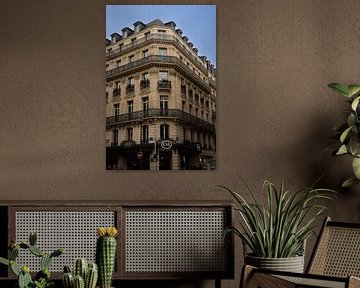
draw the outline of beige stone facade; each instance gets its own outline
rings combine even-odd
[[[215,169],[216,155],[216,71],[212,64],[203,56],[198,56],[198,51],[180,29],[176,29],[175,22],[162,23],[159,19],[146,24],[139,21],[134,24],[134,29],[126,28],[122,29],[122,36],[114,32],[111,36],[111,40],[107,40],[106,51],[106,123],[107,169],[131,170],[135,169],[148,170]]]

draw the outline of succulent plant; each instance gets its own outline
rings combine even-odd
[[[17,243],[13,241],[10,246],[8,253],[8,259],[0,257],[0,263],[5,265],[10,266],[11,271],[18,277],[18,284],[19,288],[47,288],[52,286],[54,284],[50,280],[50,272],[49,270],[53,257],[57,257],[64,253],[63,249],[58,249],[51,253],[52,254],[45,253],[38,247],[36,246],[37,238],[36,233],[30,233],[29,240],[29,244],[23,242]],[[21,249],[27,250],[34,255],[41,258],[40,265],[41,269],[35,276],[35,280],[32,280],[29,267],[27,266],[19,266],[16,262],[16,260],[19,255],[19,250]]]
[[[98,275],[98,269],[97,264],[92,262],[88,263],[87,259],[83,258],[77,258],[74,264],[74,271],[72,274],[70,267],[66,266],[64,267],[63,280],[63,288],[95,288],[97,283]]]
[[[110,288],[111,286],[112,276],[114,269],[116,254],[116,245],[117,247],[116,237],[118,233],[116,227],[102,227],[97,229],[97,234],[99,238],[97,239],[96,254],[96,259],[99,270],[99,283],[101,288]]]

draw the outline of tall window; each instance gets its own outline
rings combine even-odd
[[[147,73],[143,73],[142,76],[142,80],[145,81],[149,80],[149,73],[145,72]]]
[[[159,48],[159,56],[160,60],[159,58],[160,62],[161,60],[165,60],[165,58],[167,55],[167,49],[165,48]]]
[[[149,73],[145,72],[147,73],[142,73],[140,84],[140,88],[142,89],[146,88],[150,86],[149,75]]]
[[[136,38],[137,37],[131,39],[131,45],[134,46],[136,45]]]
[[[112,133],[112,146],[118,146],[118,130],[113,130]]]
[[[160,112],[161,116],[167,116],[168,114],[168,96],[160,96]]]
[[[166,30],[158,30],[158,32],[160,39],[165,39],[166,35]]]
[[[134,92],[135,88],[134,90],[135,87],[134,82],[135,84],[134,79],[134,77],[129,77],[127,83],[127,88],[126,86],[127,92]]]
[[[145,117],[149,116],[149,98],[147,97],[143,97],[142,100],[143,116]]]
[[[134,128],[130,127],[126,129],[127,133],[126,131],[127,135],[127,141],[132,141],[133,139],[133,129]]]
[[[145,40],[148,40],[150,35],[150,32],[147,32],[143,35],[145,35]]]
[[[128,58],[128,62],[130,63],[134,62],[135,58],[135,56],[134,55],[130,55]]]
[[[189,114],[192,114],[192,109],[193,107],[190,103],[189,105]]]
[[[141,141],[143,144],[147,144],[149,140],[149,126],[147,125],[143,126],[142,127],[142,137]]]
[[[160,70],[159,73],[159,81],[163,81],[168,79],[168,71],[166,71]]]
[[[162,140],[169,139],[169,125],[167,124],[161,124],[160,127],[160,139]]]
[[[114,104],[114,116],[118,116],[120,113],[119,114],[120,110],[119,103],[115,103],[117,104]]]
[[[149,50],[147,49],[145,50],[143,50],[142,53],[143,58],[150,56],[149,55]]]
[[[116,67],[120,67],[121,65],[121,60],[117,60],[116,63]]]
[[[132,119],[133,115],[133,100],[129,100],[131,101],[127,101],[128,114],[128,118],[129,120]]]

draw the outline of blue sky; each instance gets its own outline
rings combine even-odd
[[[110,39],[110,35],[115,32],[121,34],[121,29],[125,27],[133,28],[133,23],[137,21],[141,21],[146,24],[155,19],[159,19],[165,23],[173,20],[179,28],[183,31],[183,36],[187,36],[189,39],[199,51],[200,56],[204,55],[216,66],[216,5],[106,5],[106,38]]]

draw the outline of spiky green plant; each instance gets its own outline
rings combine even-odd
[[[96,252],[96,261],[98,266],[99,272],[99,286],[102,288],[110,288],[111,286],[112,276],[114,269],[116,254],[116,237],[118,232],[115,227],[102,227],[97,229],[97,235],[100,237],[97,239]]]
[[[231,226],[226,229],[225,234],[232,232],[241,238],[244,244],[248,246],[251,251],[253,256],[271,258],[286,258],[301,255],[303,245],[305,240],[313,233],[316,226],[316,219],[325,212],[326,207],[318,203],[319,200],[332,198],[333,190],[323,189],[305,188],[294,193],[285,190],[282,182],[280,189],[276,188],[274,184],[267,180],[264,183],[264,187],[267,193],[267,201],[266,206],[261,205],[256,199],[254,194],[242,178],[241,180],[247,193],[250,197],[252,201],[247,201],[238,193],[229,188],[220,185],[221,190],[229,192],[234,198],[237,203],[232,206],[240,214],[240,227]]]
[[[338,138],[340,143],[336,149],[333,154],[337,156],[346,155],[350,155],[352,158],[352,168],[354,173],[354,177],[352,177],[343,182],[342,187],[348,187],[352,185],[360,183],[360,111],[359,107],[360,97],[360,85],[346,85],[339,83],[332,83],[327,86],[332,89],[342,96],[346,97],[347,101],[350,105],[350,109],[346,112],[347,116],[346,122],[343,123],[334,127],[333,130],[337,133],[336,138]]]
[[[73,274],[69,266],[64,266],[63,277],[62,276],[63,284],[63,288],[73,288],[77,287],[90,288],[95,288],[97,283],[98,275],[98,269],[97,264],[92,262],[88,263],[87,258],[79,258],[75,260]]]

